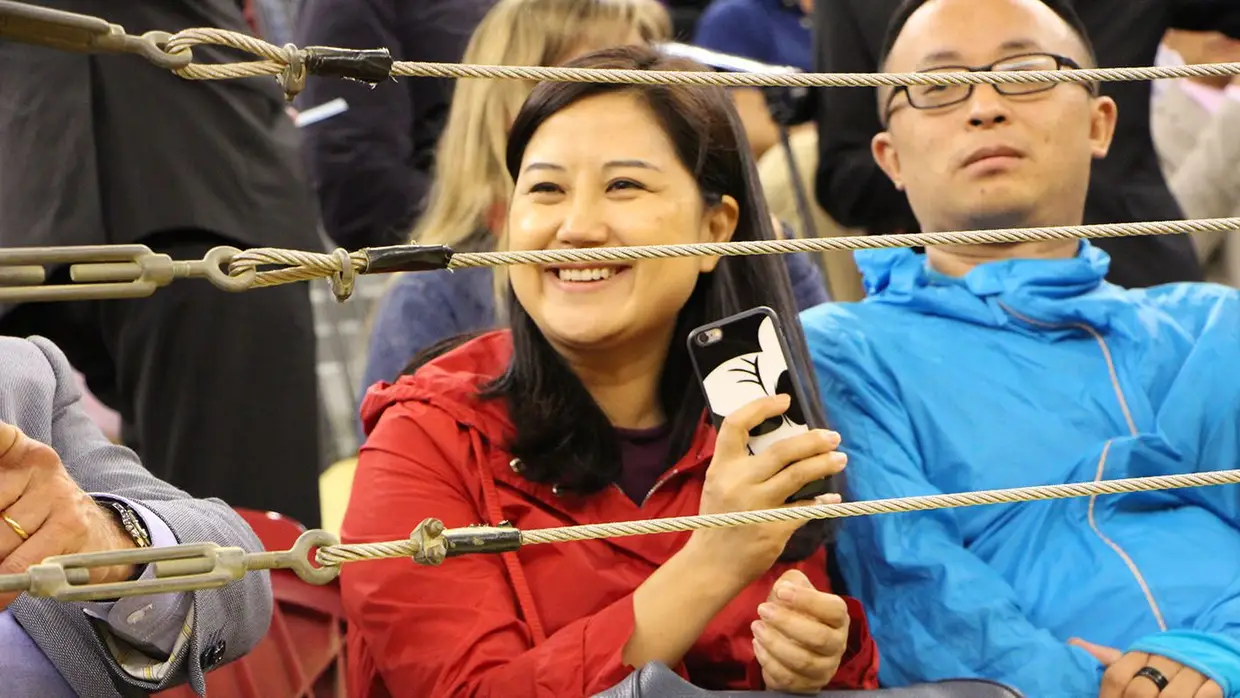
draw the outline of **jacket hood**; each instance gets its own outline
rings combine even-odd
[[[502,440],[512,427],[503,400],[481,400],[479,392],[506,370],[512,349],[510,333],[506,330],[488,333],[471,340],[423,365],[414,374],[401,376],[394,382],[379,382],[367,390],[360,409],[364,433],[368,436],[386,410],[392,405],[410,400],[426,402],[444,410],[461,423],[474,427],[489,439]]]
[[[1111,258],[1105,252],[1082,239],[1076,256],[1065,259],[1012,259],[980,264],[962,277],[950,277],[931,269],[925,256],[907,248],[857,251],[855,259],[863,275],[869,302],[899,306],[926,314],[942,316],[991,327],[1010,327],[1014,322],[1013,312],[1040,322],[1059,325],[1083,323],[1102,330],[1112,323],[1117,305],[1124,303],[1121,289],[1105,281]]]

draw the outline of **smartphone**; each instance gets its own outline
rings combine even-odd
[[[769,307],[758,307],[694,329],[688,335],[688,350],[699,382],[702,386],[713,423],[718,428],[729,414],[759,398],[780,394],[791,395],[791,405],[785,413],[768,419],[750,431],[748,447],[751,454],[757,455],[781,440],[823,427],[813,416],[820,413],[807,408],[807,394],[777,314]],[[786,501],[790,502],[812,498],[830,491],[828,479],[810,482]]]

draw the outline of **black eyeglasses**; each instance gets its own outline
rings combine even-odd
[[[917,109],[928,110],[944,108],[967,101],[971,97],[975,84],[958,84],[954,85],[932,85],[898,86],[893,89],[887,101],[883,116],[886,123],[893,111],[893,100],[902,92],[906,94],[909,105]],[[1064,56],[1044,53],[1029,53],[1004,58],[989,65],[977,67],[961,66],[943,66],[919,72],[927,73],[1033,71],[1044,71],[1068,69],[1080,69],[1080,65],[1072,59]],[[1040,81],[1019,83],[995,83],[990,85],[999,93],[1005,95],[1026,95],[1049,91],[1061,83]],[[1097,94],[1097,84],[1090,82],[1076,83],[1083,86],[1092,94]]]

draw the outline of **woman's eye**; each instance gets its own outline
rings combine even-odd
[[[561,191],[560,187],[554,183],[546,182],[539,182],[541,183],[536,183],[529,188],[529,193],[556,193]]]
[[[623,179],[625,180],[616,180],[608,184],[608,191],[623,190],[644,189],[641,184],[632,180]]]

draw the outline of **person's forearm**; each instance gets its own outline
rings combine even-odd
[[[743,582],[720,574],[703,553],[690,543],[660,567],[633,593],[634,631],[623,651],[623,661],[629,666],[640,667],[652,661],[659,661],[672,668],[678,664],[709,623],[745,586]]]

